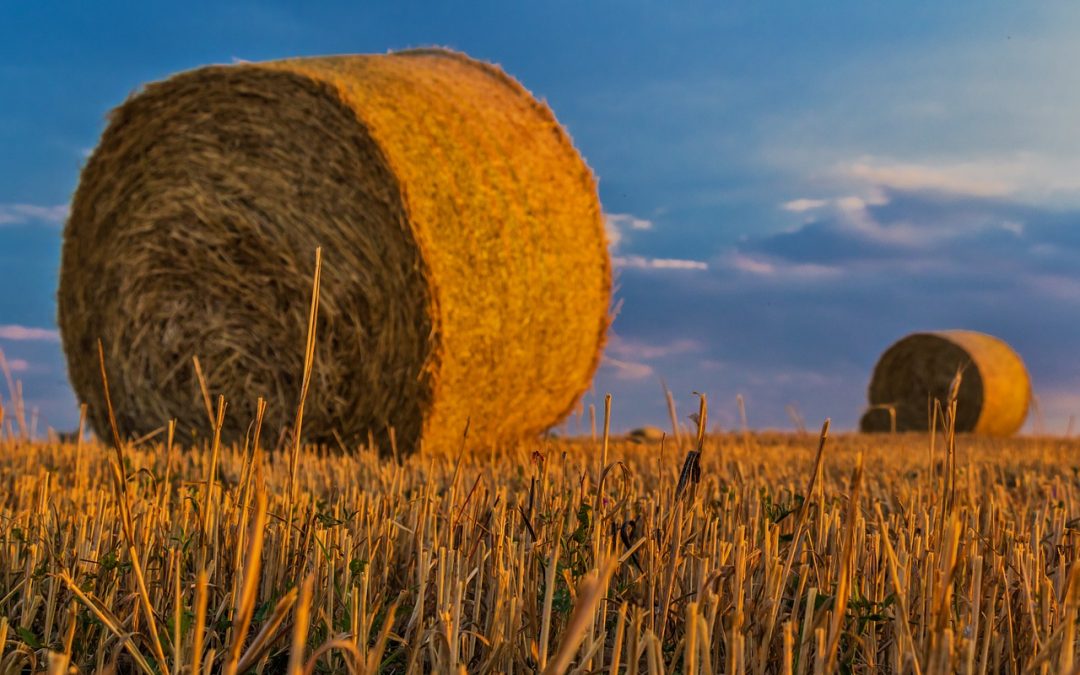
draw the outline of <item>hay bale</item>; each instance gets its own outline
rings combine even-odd
[[[864,431],[880,431],[897,432],[897,427],[895,413],[895,408],[890,405],[876,405],[870,407],[865,411],[860,420],[860,428]]]
[[[652,426],[643,426],[645,427],[636,428],[628,432],[627,436],[630,441],[637,443],[658,442],[665,438],[665,432],[658,427]]]
[[[1006,343],[992,336],[972,331],[950,330],[909,335],[887,349],[875,367],[869,388],[870,408],[861,420],[862,431],[889,431],[893,421],[890,411],[895,414],[895,430],[900,431],[924,431],[929,429],[929,405],[935,398],[945,405],[951,383],[958,368],[964,368],[957,406],[957,430],[995,436],[1008,436],[1018,431],[1026,419],[1031,395],[1029,378],[1022,360]]]
[[[288,424],[298,401],[315,247],[325,247],[315,372],[304,416],[306,437],[365,442],[370,431],[385,449],[391,427],[403,452],[419,446],[456,452],[468,418],[471,441],[489,443],[539,432],[560,420],[574,405],[596,371],[609,318],[610,268],[594,177],[549,109],[500,69],[448,51],[429,49],[381,55],[313,58],[201,68],[149,86],[112,112],[107,130],[83,171],[64,235],[58,316],[73,385],[100,436],[107,430],[96,352],[97,338],[105,343],[113,399],[121,432],[137,436],[177,417],[181,428],[205,431],[208,424],[191,358],[198,355],[213,395],[224,394],[231,403],[225,434],[240,439],[253,416],[257,396],[269,400],[268,428]]]

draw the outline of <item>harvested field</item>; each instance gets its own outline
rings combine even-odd
[[[837,435],[820,447],[814,435],[739,435],[708,436],[702,446],[699,483],[678,480],[687,450],[668,442],[610,440],[602,472],[603,440],[545,440],[489,454],[465,452],[462,459],[413,456],[398,464],[381,460],[372,448],[349,454],[310,446],[292,454],[212,445],[187,453],[158,440],[134,446],[0,440],[0,673],[34,669],[133,672],[690,672],[777,673],[868,672],[1069,672],[1074,669],[1080,570],[1076,565],[1080,496],[1080,442],[1045,438],[997,439],[940,435]]]

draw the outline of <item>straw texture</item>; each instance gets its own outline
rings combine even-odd
[[[58,315],[72,382],[99,434],[105,431],[103,396],[94,358],[96,339],[103,339],[118,421],[124,434],[145,434],[175,416],[183,429],[205,429],[209,424],[191,358],[199,356],[212,395],[223,394],[231,401],[225,435],[242,436],[254,414],[256,396],[269,399],[268,424],[282,426],[296,410],[315,247],[325,247],[315,369],[303,427],[312,440],[365,441],[370,432],[386,450],[392,429],[400,450],[456,451],[468,420],[470,441],[483,445],[536,433],[557,422],[571,409],[594,375],[608,322],[611,276],[594,178],[549,110],[500,69],[445,50],[428,49],[373,56],[324,57],[197,69],[149,86],[114,111],[102,139],[83,171],[64,236]]]
[[[869,387],[870,408],[862,418],[861,426],[864,431],[888,431],[891,426],[889,410],[894,410],[897,431],[926,431],[929,427],[930,404],[936,399],[946,405],[950,385],[959,367],[963,372],[958,399],[956,430],[995,436],[1008,436],[1018,431],[1026,419],[1031,396],[1029,376],[1020,357],[1002,340],[982,333],[959,330],[911,334],[891,346],[878,360]]]

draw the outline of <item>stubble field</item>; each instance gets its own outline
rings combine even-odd
[[[496,452],[468,449],[457,456],[384,459],[369,450],[275,446],[265,439],[230,447],[211,441],[183,449],[164,432],[154,439],[115,444],[0,439],[0,672],[102,672],[483,672],[758,673],[887,672],[1074,672],[1080,571],[1075,564],[1080,511],[1080,442],[1052,438],[986,439],[938,435],[717,434],[701,439],[700,474],[683,468],[697,441],[609,439],[605,456],[604,439],[543,440]]]

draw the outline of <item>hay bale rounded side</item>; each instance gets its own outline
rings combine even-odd
[[[304,416],[306,437],[364,442],[370,432],[385,449],[391,427],[404,452],[419,446],[456,452],[468,419],[472,442],[493,443],[542,431],[569,412],[596,371],[609,318],[611,275],[595,180],[550,110],[499,69],[444,50],[416,50],[385,55],[326,57],[200,68],[148,86],[113,112],[107,129],[83,171],[64,236],[59,295],[59,321],[73,385],[99,435],[108,430],[95,348],[99,337],[105,344],[112,396],[122,433],[139,436],[176,417],[182,429],[206,429],[208,422],[191,357],[200,358],[210,390],[229,399],[226,435],[243,437],[260,395],[269,401],[268,428],[288,424],[298,399],[315,247],[325,248],[316,365]]]
[[[972,331],[951,330],[908,335],[889,347],[876,364],[869,388],[870,407],[860,421],[861,430],[870,432],[889,431],[895,418],[895,431],[924,431],[929,429],[931,404],[936,399],[945,404],[950,386],[958,368],[963,369],[957,409],[957,430],[995,436],[1008,436],[1018,431],[1026,419],[1031,396],[1030,380],[1022,360],[1005,342],[992,336]]]

